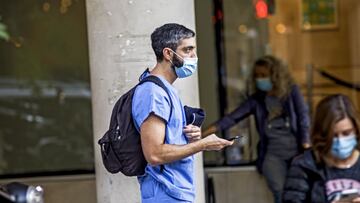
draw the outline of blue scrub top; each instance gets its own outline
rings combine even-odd
[[[159,86],[151,82],[147,82],[137,87],[132,100],[132,113],[136,128],[139,130],[142,124],[151,113],[163,119],[166,124],[165,137],[165,144],[182,145],[188,144],[188,141],[183,131],[186,124],[185,114],[182,103],[175,88],[167,81],[163,78],[159,77],[168,89],[173,105],[172,113],[170,119],[170,107],[171,105],[167,93]],[[194,157],[190,156],[183,159],[163,165],[164,169],[161,171],[159,166],[155,166],[147,165],[144,176],[149,175],[151,176],[162,185],[168,195],[178,199],[193,202],[195,195],[195,190],[193,177],[194,173],[193,165]],[[144,181],[149,180],[139,176],[139,181],[142,185]],[[143,78],[149,75],[149,73],[145,73]]]

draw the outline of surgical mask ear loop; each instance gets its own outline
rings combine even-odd
[[[184,61],[184,58],[179,55],[174,51],[171,49],[170,49],[174,54]]]
[[[184,64],[184,59],[174,51],[170,48],[168,48],[168,49],[181,59],[182,59],[182,60]],[[172,65],[175,69],[178,68],[180,67],[178,67],[174,64],[172,60],[169,60]]]
[[[174,54],[184,61],[186,60],[174,51],[171,49],[170,49]],[[198,58],[197,55],[198,54],[195,54],[196,57],[193,58]]]

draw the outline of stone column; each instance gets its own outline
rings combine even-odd
[[[155,56],[151,48],[150,39],[151,32],[157,27],[166,23],[173,22],[179,23],[193,29],[195,28],[194,5],[194,0],[175,0],[171,1],[165,0],[148,1],[132,0],[89,0],[86,1],[87,7],[87,15],[90,59],[93,121],[95,156],[95,162],[97,189],[97,202],[102,203],[133,203],[140,202],[139,186],[135,177],[127,177],[120,174],[112,175],[106,172],[102,164],[99,147],[96,142],[108,128],[111,111],[113,105],[117,98],[128,90],[137,83],[138,77],[143,70],[148,67],[152,68],[155,63]],[[199,106],[198,80],[197,75],[183,81],[175,82],[178,89],[185,105]],[[203,170],[202,159],[199,153],[196,157],[196,182],[197,198],[195,202],[205,202],[204,193]]]

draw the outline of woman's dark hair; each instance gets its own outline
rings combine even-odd
[[[252,74],[253,84],[256,89],[255,82],[255,69],[260,66],[268,68],[270,71],[270,78],[273,84],[273,87],[275,91],[276,96],[279,98],[284,98],[289,95],[292,85],[295,83],[293,78],[290,73],[287,67],[281,60],[273,56],[268,55],[260,58],[255,61]]]
[[[358,143],[357,147],[359,150],[359,145],[360,141],[359,136],[359,116],[358,112],[351,101],[347,96],[339,94],[328,96],[321,100],[317,106],[315,114],[314,121],[311,134],[311,139],[317,162],[323,161],[323,158],[327,156],[331,149],[332,144],[334,136],[334,132],[333,132],[335,124],[345,118],[349,118],[353,124],[357,138]]]

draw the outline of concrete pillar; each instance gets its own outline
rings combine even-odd
[[[152,68],[155,63],[155,56],[151,48],[150,41],[150,34],[157,27],[165,23],[174,22],[182,24],[193,29],[195,28],[194,7],[194,0],[175,0],[171,1],[165,0],[148,1],[132,0],[87,0],[87,13],[90,59],[94,137],[96,178],[97,186],[97,199],[99,203],[131,203],[140,202],[139,186],[135,177],[126,177],[121,174],[112,175],[106,172],[102,164],[99,147],[96,142],[102,135],[108,127],[111,110],[117,98],[128,90],[137,83],[138,77],[143,70],[148,67]],[[183,81],[178,81],[175,85],[180,91],[180,95],[186,105],[199,106],[198,80],[197,75]],[[203,170],[202,159],[199,153],[196,158],[196,173],[197,197],[196,202],[205,202],[204,193]]]

